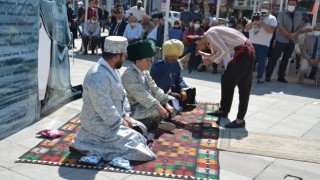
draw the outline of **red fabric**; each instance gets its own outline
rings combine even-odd
[[[234,62],[237,61],[237,59],[242,58],[246,55],[254,55],[254,49],[252,45],[248,39],[245,44],[240,46],[238,46],[234,48],[235,52],[233,57],[229,62],[228,64],[236,63]]]

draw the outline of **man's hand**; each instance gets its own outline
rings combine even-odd
[[[289,40],[294,41],[296,37],[297,33],[289,33],[289,37],[288,35]]]
[[[170,113],[171,115],[174,111],[174,108],[170,105],[168,104],[170,103],[166,103],[165,106],[166,111]]]
[[[158,105],[156,108],[159,112],[164,120],[165,119],[168,117],[168,113],[166,109],[161,105]]]
[[[122,125],[127,127],[130,128],[127,122],[124,120],[122,124]]]
[[[132,128],[132,122],[130,116],[125,116],[123,117],[124,121],[127,121],[125,122],[129,125],[126,127]]]
[[[187,100],[187,94],[185,90],[182,90],[180,93],[181,97],[181,101],[183,101]]]

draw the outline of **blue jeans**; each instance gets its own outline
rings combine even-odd
[[[258,62],[258,66],[257,79],[262,79],[265,67],[265,64],[266,60],[265,60],[269,49],[270,48],[264,45],[254,44],[252,44],[255,50],[255,55]]]

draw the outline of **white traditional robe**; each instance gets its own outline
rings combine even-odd
[[[130,113],[130,108],[125,91],[122,86],[119,71],[110,67],[101,57],[99,62],[90,69],[86,75],[83,85],[83,105],[80,119],[82,127],[71,142],[71,146],[83,153],[89,155],[95,154],[100,156],[105,160],[111,160],[116,157],[120,157],[129,160],[147,161],[155,159],[155,155],[148,147],[145,139],[141,134],[134,130],[122,125],[123,122],[122,115]]]

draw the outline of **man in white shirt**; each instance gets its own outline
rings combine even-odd
[[[133,16],[131,16],[128,21],[129,23],[126,27],[123,36],[127,38],[129,43],[135,42],[136,41],[142,39],[143,32],[143,28],[142,28],[141,24],[137,23],[137,18]]]
[[[146,15],[145,9],[142,6],[142,1],[140,0],[137,1],[137,6],[134,6],[126,11],[127,18],[128,16],[129,18],[130,14],[136,17],[140,23],[142,21],[142,17],[145,15]]]
[[[259,20],[254,20],[254,16],[245,27],[245,32],[249,32],[249,38],[255,50],[255,55],[258,62],[257,84],[258,83],[265,83],[262,79],[265,67],[265,60],[269,49],[270,41],[272,37],[274,31],[277,25],[277,20],[274,15],[269,14],[270,8],[271,6],[269,2],[266,1],[262,3],[260,11],[261,11],[261,16]]]
[[[84,51],[83,54],[86,55],[87,53],[87,47],[89,42],[91,42],[91,45],[92,55],[96,54],[94,52],[94,51],[98,42],[99,42],[100,32],[100,24],[97,20],[97,18],[95,14],[93,14],[90,20],[84,23],[84,29],[82,39],[84,47]]]

